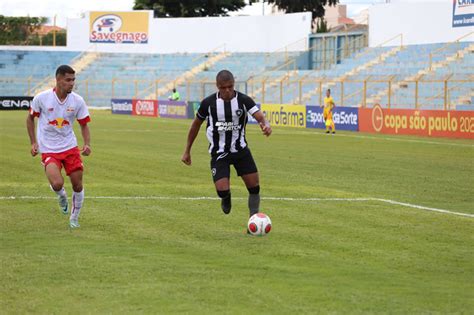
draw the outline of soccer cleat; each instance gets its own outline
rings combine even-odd
[[[68,214],[68,201],[66,196],[58,196],[58,200],[61,212],[64,214]]]
[[[226,198],[222,198],[221,201],[221,206],[222,210],[225,214],[229,214],[231,210],[231,198],[229,194]]]
[[[332,134],[335,134],[337,132],[333,131]]]
[[[79,228],[80,226],[80,224],[79,224],[77,219],[73,220],[75,219],[71,219],[69,222],[70,229],[71,228]]]
[[[331,133],[329,132],[331,131],[326,131],[327,134]]]

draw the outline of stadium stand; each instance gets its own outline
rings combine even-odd
[[[443,109],[445,102],[450,110],[460,106],[467,108],[473,104],[474,90],[474,43],[457,41],[450,43],[367,48],[325,70],[301,70],[297,61],[303,57],[305,52],[247,53],[210,52],[206,54],[138,54],[50,51],[4,50],[0,52],[0,91],[2,95],[32,95],[54,84],[53,70],[60,64],[71,64],[77,71],[77,82],[76,89],[92,106],[107,107],[111,98],[165,98],[173,87],[177,87],[184,100],[198,100],[215,89],[214,76],[219,69],[228,68],[235,73],[238,89],[246,92],[260,102],[314,104],[319,105],[325,89],[330,88],[337,103],[346,106],[361,106],[378,103],[396,108],[406,108]]]
[[[42,51],[20,50],[0,50],[0,94],[5,96],[14,95],[29,95],[33,93],[32,89],[34,85],[51,75],[59,64],[67,64],[81,53],[77,52],[61,51]]]

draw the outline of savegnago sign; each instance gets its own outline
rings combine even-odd
[[[148,33],[149,17],[149,12],[90,12],[90,27],[89,38],[91,43],[102,43],[125,44],[144,44],[148,43],[149,31]]]
[[[474,0],[453,0],[453,18],[452,27],[474,26]]]

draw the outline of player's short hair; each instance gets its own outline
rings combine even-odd
[[[58,67],[56,71],[56,76],[61,75],[65,75],[66,73],[71,74],[75,74],[75,70],[71,67],[68,65],[62,65]]]
[[[216,77],[216,82],[222,81],[226,82],[227,81],[234,81],[234,77],[232,73],[230,71],[226,70],[223,70],[219,71]]]
[[[327,89],[327,92],[331,92],[331,89]]]

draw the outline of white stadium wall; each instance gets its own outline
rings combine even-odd
[[[85,14],[84,18],[68,20],[67,31],[67,46],[69,50],[78,51],[93,49],[102,52],[172,53],[201,53],[208,52],[221,45],[219,50],[223,50],[223,44],[228,52],[271,52],[300,40],[300,45],[291,45],[292,50],[304,50],[306,45],[308,35],[311,31],[311,12],[281,15],[265,16],[208,17],[204,18],[152,18],[152,11],[146,11],[149,15],[148,42],[139,44],[127,43],[116,44],[108,43],[91,43],[89,38],[91,33],[89,19],[91,12]]]
[[[398,2],[372,5],[369,9],[369,46],[374,47],[399,34],[403,34],[403,45],[409,45],[451,42],[473,31],[474,31],[474,26],[457,27],[453,27],[453,0],[446,0],[443,2]],[[399,44],[401,40],[397,39],[385,44],[385,46],[393,46]],[[465,41],[474,41],[474,34],[463,40]]]

